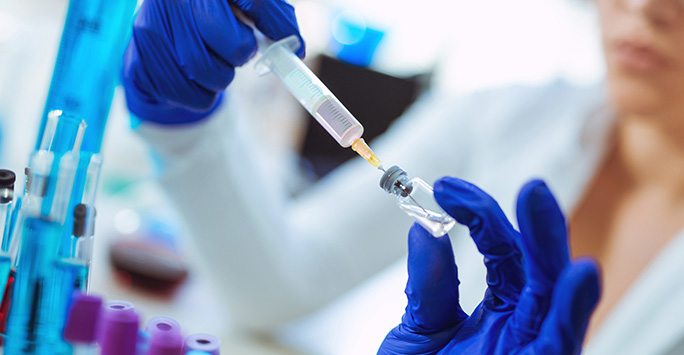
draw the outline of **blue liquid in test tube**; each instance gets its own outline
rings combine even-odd
[[[100,151],[103,133],[122,61],[122,57],[128,37],[137,0],[70,0],[68,11],[55,66],[35,148],[39,150],[49,111],[58,109],[85,120],[89,128],[83,143],[82,150],[96,153]]]

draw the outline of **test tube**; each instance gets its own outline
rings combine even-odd
[[[96,210],[93,206],[89,206],[84,204],[79,204],[74,209],[74,220],[71,253],[71,257],[77,260],[84,265],[89,270],[92,263],[93,235],[94,235],[94,222],[96,214]]]
[[[38,150],[46,150],[54,152],[59,155],[70,150],[79,151],[82,143],[86,125],[85,121],[72,115],[66,114],[59,110],[53,110],[48,113],[48,118],[42,138],[41,143]]]
[[[13,211],[14,184],[16,180],[16,176],[11,170],[0,170],[0,233],[2,236],[2,244],[0,248],[0,297],[2,301],[0,303],[0,334],[5,335],[6,325],[9,308],[11,304],[12,286],[16,271],[12,269],[14,257],[9,251],[9,246],[11,239],[13,216],[18,208],[16,204]]]
[[[66,295],[70,294],[76,289],[85,290],[89,290],[89,271],[91,266],[93,237],[92,221],[95,213],[94,208],[79,203],[74,209],[73,214],[73,225],[72,234],[70,238],[69,252],[67,256],[60,259],[55,265],[57,269],[55,278],[60,281],[55,284],[59,291],[55,294]]]
[[[12,171],[2,169],[0,172],[0,235],[2,238],[2,245],[4,246],[8,243],[11,218],[14,184],[16,177]],[[5,295],[12,265],[12,258],[3,247],[0,251],[0,299],[5,303]],[[0,314],[5,313],[0,310]]]
[[[16,178],[15,174],[11,170],[0,169],[0,237],[3,241],[3,246],[6,238],[8,238],[10,222],[11,222],[11,212],[14,190],[14,185]]]
[[[55,157],[53,152],[45,150],[40,150],[33,153],[30,159],[29,166],[27,169],[27,188],[23,200],[23,205],[20,212],[26,214],[36,216],[40,215],[43,200],[46,196],[48,187],[48,180]]]
[[[300,40],[295,36],[289,36],[268,46],[263,52],[261,57],[255,65],[255,69],[261,74],[273,72],[304,107],[324,128],[342,147],[349,147],[362,136],[364,128],[330,91],[302,61],[294,52],[300,47]]]
[[[86,175],[84,184],[83,189],[82,203],[88,205],[93,205],[95,200],[95,196],[99,179],[102,163],[102,158],[101,154],[93,154],[90,158],[86,171]]]
[[[63,224],[67,215],[71,196],[79,161],[79,151],[68,151],[60,158],[56,182],[50,207],[49,217]]]

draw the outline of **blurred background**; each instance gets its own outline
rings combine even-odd
[[[295,7],[302,34],[307,44],[306,62],[367,128],[367,140],[380,133],[428,88],[453,95],[515,84],[540,84],[560,78],[582,85],[601,81],[604,71],[597,34],[598,30],[592,2],[575,0],[467,0],[417,2],[389,0],[303,0],[291,2]],[[154,180],[155,164],[145,144],[132,130],[122,91],[117,88],[103,144],[103,173],[96,205],[98,210],[92,290],[108,298],[134,302],[145,320],[162,314],[177,319],[187,333],[204,332],[221,336],[226,354],[351,354],[374,353],[387,332],[399,323],[406,301],[403,292],[406,278],[405,259],[395,264],[318,313],[287,326],[272,337],[258,337],[240,333],[221,314],[222,301],[205,275],[210,266],[203,263],[178,217]],[[29,0],[20,2],[0,0],[0,166],[22,173],[34,143],[50,80],[67,8],[68,0]],[[355,153],[340,149],[303,111],[273,76],[258,77],[251,62],[237,70],[236,78],[229,89],[249,117],[270,160],[268,166],[282,174],[294,165],[303,168],[304,174],[293,175],[289,184],[294,195]]]

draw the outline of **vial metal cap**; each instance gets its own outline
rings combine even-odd
[[[399,167],[395,165],[389,168],[383,175],[380,180],[380,187],[388,193],[392,193],[392,189],[394,185],[394,182],[403,176],[407,176],[407,174],[404,170]]]

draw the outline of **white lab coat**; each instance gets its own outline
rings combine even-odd
[[[278,176],[271,176],[259,163],[246,128],[234,104],[227,102],[221,112],[206,122],[179,130],[144,123],[138,130],[152,144],[161,164],[160,181],[179,209],[203,254],[215,270],[214,277],[233,319],[254,329],[270,329],[328,304],[406,255],[406,234],[412,222],[378,186],[380,174],[359,158],[341,167],[296,198],[289,198]],[[515,221],[514,207],[518,189],[531,177],[545,178],[565,211],[570,213],[592,177],[611,138],[611,111],[606,107],[603,87],[578,88],[560,81],[537,88],[515,87],[484,92],[457,99],[428,94],[371,145],[387,165],[397,165],[429,182],[447,174],[473,181],[496,198],[510,219]],[[684,281],[676,275],[684,268],[684,234],[669,245],[623,298],[586,349],[589,354],[674,354],[673,346],[684,347]],[[461,277],[462,302],[466,310],[475,308],[485,288],[482,262],[464,228],[450,233]],[[371,319],[345,309],[382,307],[382,303],[405,297],[393,286],[391,294],[365,283],[358,299],[372,299],[374,304],[332,303],[343,310],[331,314],[357,314],[356,318],[347,316],[337,330],[341,334],[361,336]],[[325,345],[326,335],[317,334],[313,353],[351,353],[338,343]],[[403,310],[397,309],[390,322],[398,323]],[[383,339],[379,335],[376,342],[364,350],[372,352]],[[393,283],[405,282],[405,278],[386,275]],[[378,279],[372,282],[385,287],[388,283]],[[394,267],[391,275],[406,269]],[[377,332],[384,335],[391,327]]]

